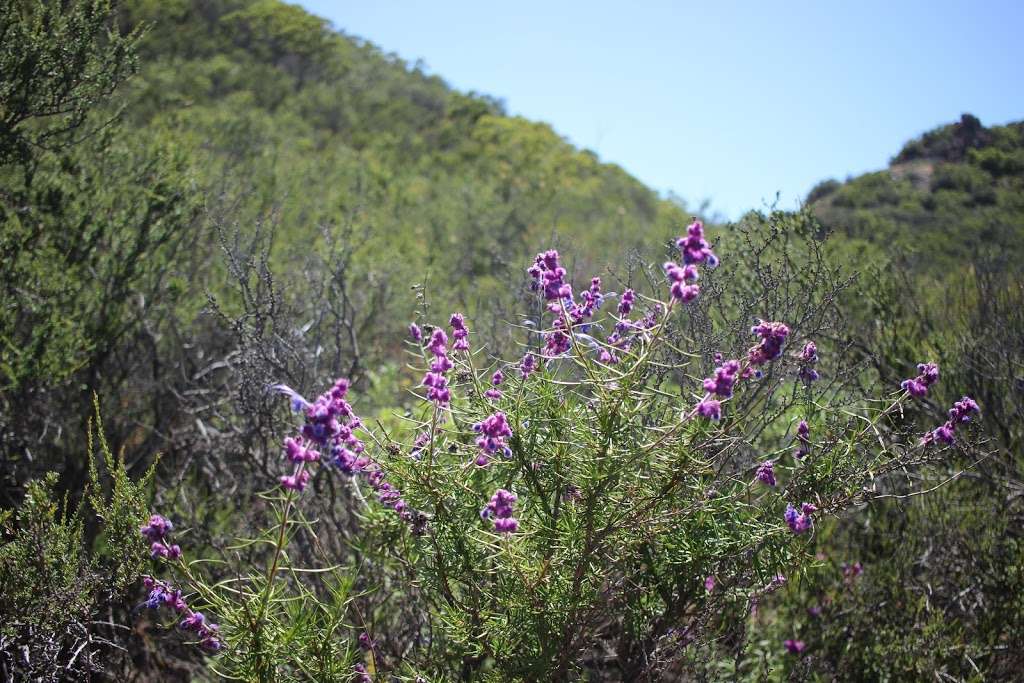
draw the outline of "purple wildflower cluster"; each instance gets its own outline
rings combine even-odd
[[[452,347],[454,351],[469,351],[469,344],[468,340],[469,332],[465,325],[464,316],[460,313],[453,313],[450,317],[449,323],[452,328],[455,341]]]
[[[936,441],[941,441],[947,444],[952,444],[955,440],[955,430],[958,425],[970,421],[972,413],[980,414],[980,407],[972,398],[965,396],[960,400],[956,401],[948,413],[949,419],[944,423],[924,437],[923,443],[927,444]]]
[[[307,465],[321,460],[322,453],[329,453],[333,464],[343,471],[350,474],[365,465],[367,459],[360,455],[365,449],[364,443],[353,434],[363,424],[345,398],[349,389],[349,380],[341,378],[328,390],[311,403],[287,386],[277,385],[275,389],[291,397],[293,409],[304,413],[305,421],[298,436],[287,438],[284,443],[284,454],[293,465],[293,473],[279,477],[282,487],[288,490],[302,492],[308,483],[310,475]]]
[[[151,543],[150,550],[152,558],[162,557],[160,558],[175,560],[182,556],[180,545],[168,543],[167,534],[173,530],[173,524],[167,519],[158,514],[150,515],[148,523],[140,528],[140,533]]]
[[[519,366],[521,378],[525,379],[537,370],[537,361],[536,357],[533,353],[527,352],[522,359]]]
[[[715,359],[718,364],[713,377],[704,379],[703,384],[706,393],[703,399],[699,402],[694,411],[699,416],[716,421],[721,418],[721,399],[730,398],[733,394],[733,388],[738,378],[744,376],[741,369],[741,363],[737,360],[722,361],[721,354],[716,354]]]
[[[919,375],[914,378],[904,380],[901,384],[902,388],[916,398],[923,398],[927,393],[928,387],[937,382],[939,378],[939,369],[936,363],[922,363],[917,366]]]
[[[631,289],[626,289],[620,298],[617,310],[620,315],[626,316],[630,314],[635,303],[635,292]]]
[[[439,406],[447,406],[451,399],[451,392],[449,388],[446,373],[454,367],[448,356],[447,347],[448,338],[445,332],[439,328],[435,328],[431,336],[428,348],[434,357],[428,372],[424,376],[422,383],[428,390],[428,399],[432,401]],[[464,341],[464,337],[457,341]]]
[[[808,341],[799,354],[798,359],[800,363],[799,377],[804,383],[809,385],[821,377],[814,367],[818,361],[817,347],[814,341]]]
[[[330,462],[348,476],[364,475],[377,495],[380,503],[393,509],[405,521],[412,525],[414,532],[422,531],[424,516],[409,509],[399,490],[385,480],[385,475],[377,463],[364,454],[365,445],[354,433],[362,427],[362,422],[346,399],[350,384],[347,379],[342,378],[311,404],[287,386],[279,385],[275,389],[292,397],[293,406],[304,412],[305,421],[299,436],[286,438],[284,444],[285,455],[294,465],[293,474],[280,477],[282,487],[289,490],[303,491],[311,476],[306,466],[310,463],[320,461],[322,452],[330,454]],[[418,446],[423,447],[430,438],[426,437]]]
[[[479,435],[475,441],[480,451],[475,461],[478,466],[484,467],[488,465],[490,458],[500,450],[507,457],[511,457],[512,452],[506,442],[507,438],[512,436],[512,432],[507,422],[505,414],[501,412],[497,412],[482,421],[471,426]]]
[[[810,431],[808,423],[803,419],[797,424],[796,439],[798,446],[793,456],[799,459],[809,454],[811,443],[809,437]]]
[[[698,403],[695,409],[696,414],[702,417],[716,421],[720,420],[721,416],[721,401],[707,397]]]
[[[481,511],[480,515],[482,519],[493,518],[495,530],[500,533],[511,533],[518,530],[518,521],[514,516],[513,506],[517,499],[517,495],[499,487],[493,495],[489,502]]]
[[[790,331],[788,326],[780,322],[761,321],[758,325],[751,327],[751,333],[761,337],[761,342],[747,353],[750,367],[763,365],[780,357],[782,352],[782,348]]]
[[[680,266],[674,261],[668,261],[663,266],[665,273],[670,282],[670,294],[673,300],[688,303],[696,299],[700,291],[700,286],[694,283],[699,279],[699,274],[695,265],[691,264]]]
[[[500,387],[504,381],[504,375],[500,369],[494,372],[490,380],[492,386],[484,392],[484,396],[489,399],[495,400],[501,398],[503,392],[497,387]]]
[[[150,576],[143,576],[143,583],[150,592],[144,606],[153,609],[157,609],[162,606],[167,606],[184,618],[177,624],[181,630],[195,633],[201,646],[212,651],[217,651],[223,648],[223,643],[219,637],[219,626],[208,621],[203,613],[191,610],[183,597],[181,590],[173,588],[169,585]]]
[[[696,265],[703,263],[714,269],[718,264],[718,259],[711,249],[705,238],[703,224],[698,219],[687,227],[687,235],[676,239],[676,245],[680,251],[684,265],[682,267],[673,261],[665,263],[663,267],[670,282],[670,294],[673,300],[687,303],[696,299],[700,291],[700,286],[694,283],[700,278]]]
[[[783,643],[786,650],[791,654],[801,654],[806,649],[806,645],[803,640],[787,639]]]
[[[818,509],[813,503],[803,503],[798,511],[792,504],[788,504],[784,516],[785,521],[793,533],[798,534],[802,533],[811,528],[812,524],[811,515]]]
[[[716,368],[713,378],[705,378],[703,382],[703,387],[707,393],[723,398],[730,398],[733,393],[733,387],[740,371],[740,362],[737,360],[729,360]]]
[[[589,288],[580,292],[578,304],[574,299],[571,287],[565,280],[566,270],[561,266],[558,251],[550,250],[537,255],[533,263],[527,271],[534,280],[533,287],[542,291],[547,302],[547,309],[556,316],[551,329],[545,335],[545,347],[542,354],[547,357],[555,357],[567,353],[572,345],[569,333],[573,326],[584,324],[586,320],[590,319],[601,305],[603,300],[600,277],[592,277]]]
[[[756,473],[756,479],[762,483],[770,487],[775,487],[777,482],[776,481],[773,462],[770,460],[762,463],[759,467]]]

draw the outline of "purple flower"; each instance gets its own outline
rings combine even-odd
[[[810,454],[809,425],[805,420],[801,420],[797,426],[797,432],[796,439],[799,445],[794,455],[798,459]]]
[[[707,398],[698,403],[696,409],[696,413],[701,416],[716,421],[721,418],[721,405],[720,401],[708,398]]]
[[[774,470],[773,462],[769,460],[760,465],[756,473],[756,479],[766,485],[772,487],[776,486],[776,480]]]
[[[936,363],[922,363],[917,366],[919,374],[914,378],[904,380],[900,386],[912,396],[918,398],[924,397],[927,393],[928,387],[937,382],[939,378],[939,369]]]
[[[461,313],[452,313],[449,323],[453,330],[453,337],[455,340],[453,347],[453,351],[469,351],[469,345],[468,340],[469,332],[465,325],[464,318]]]
[[[799,355],[800,364],[799,377],[805,384],[809,384],[819,379],[820,375],[813,367],[818,361],[817,349],[816,344],[812,341],[808,341],[803,348]]]
[[[748,352],[748,359],[751,366],[763,365],[780,357],[783,345],[790,332],[788,326],[780,322],[772,322],[762,321],[757,325],[751,328],[751,333],[761,337],[761,342]]]
[[[473,430],[479,434],[476,443],[480,451],[475,462],[481,466],[487,466],[490,457],[500,451],[508,458],[511,454],[511,450],[507,445],[506,439],[512,435],[511,431],[504,413],[498,411],[484,420],[473,425]]]
[[[200,612],[194,612],[180,622],[179,626],[182,630],[191,631],[197,631],[202,630],[205,626],[205,616]]]
[[[536,371],[537,367],[536,357],[532,353],[527,353],[525,354],[520,363],[520,373],[522,378],[525,379],[531,374]]]
[[[960,400],[955,403],[948,413],[951,423],[956,424],[964,423],[970,421],[970,413],[976,413],[980,414],[980,407],[972,398],[965,396]]]
[[[805,650],[806,644],[801,640],[788,639],[784,641],[784,648],[791,654],[800,654]]]
[[[415,323],[411,323],[408,329],[410,337],[413,341],[418,343],[422,341],[422,331],[420,327]]]
[[[621,296],[618,306],[618,313],[624,316],[629,314],[632,310],[635,300],[635,292],[631,289],[626,289]]]
[[[281,486],[286,489],[300,492],[304,490],[308,483],[310,476],[309,472],[304,469],[289,475],[282,475],[279,479]]]
[[[181,630],[195,633],[200,639],[199,643],[202,647],[215,651],[222,649],[223,645],[219,638],[219,626],[208,621],[203,613],[191,610],[182,595],[181,590],[175,589],[168,584],[149,576],[143,576],[143,582],[146,588],[151,590],[149,596],[145,603],[146,608],[156,609],[165,606],[184,616],[178,625]]]
[[[716,368],[713,378],[706,378],[703,382],[703,386],[706,392],[725,398],[731,397],[733,393],[733,387],[740,369],[740,362],[737,360],[730,360]]]
[[[140,531],[143,536],[149,540],[154,542],[163,540],[168,533],[173,530],[173,524],[167,519],[158,514],[153,514],[150,517],[147,525],[141,527]]]
[[[158,557],[166,559],[175,560],[180,558],[182,554],[180,546],[168,544],[166,541],[158,541],[151,544],[151,557],[155,559]]]
[[[451,362],[447,355],[447,336],[441,328],[435,328],[430,340],[428,348],[434,357],[429,370],[425,375],[422,381],[422,385],[428,388],[427,398],[439,406],[445,406],[451,401],[451,394],[445,373],[453,367]],[[465,336],[457,340],[457,346],[459,341],[465,342]],[[456,314],[452,316],[452,320],[456,319]],[[464,347],[468,350],[468,341]]]
[[[980,406],[970,397],[964,396],[961,400],[956,402],[948,413],[949,419],[937,428],[925,435],[922,443],[927,444],[937,440],[950,445],[955,442],[955,430],[958,425],[970,421],[972,413],[980,413]]]
[[[684,263],[688,265],[700,263],[705,263],[712,268],[717,267],[718,261],[705,238],[702,221],[696,220],[687,228],[687,235],[676,240],[676,244],[682,255]]]
[[[711,593],[714,591],[716,584],[716,580],[714,575],[710,575],[705,578],[704,585],[706,592]]]
[[[488,503],[481,512],[481,519],[493,518],[496,531],[500,533],[511,533],[518,530],[518,521],[512,516],[514,512],[513,507],[517,499],[516,495],[504,489],[497,489]]]
[[[808,503],[803,503],[799,512],[794,508],[792,504],[787,504],[787,508],[784,514],[784,519],[793,533],[798,534],[802,533],[810,529],[812,525],[811,514],[817,510],[815,505]]]
[[[693,301],[700,293],[700,285],[693,284],[698,278],[697,268],[692,264],[681,267],[674,262],[666,262],[663,267],[670,282],[670,294],[673,299],[686,303]]]
[[[857,579],[863,572],[863,566],[861,562],[858,561],[851,564],[843,563],[841,567],[844,577],[844,581],[847,583],[851,583]]]

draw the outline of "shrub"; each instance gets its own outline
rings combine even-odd
[[[168,604],[184,616],[181,626],[217,654],[217,669],[232,676],[289,679],[303,672],[317,676],[347,668],[360,680],[371,671],[480,680],[568,680],[583,673],[596,679],[666,676],[718,647],[741,648],[748,614],[766,596],[813,562],[811,539],[817,526],[885,486],[890,474],[941,455],[977,406],[965,398],[947,424],[924,434],[900,424],[904,405],[925,394],[938,379],[937,367],[923,363],[914,377],[876,399],[862,400],[836,381],[818,382],[830,364],[820,371],[817,344],[782,322],[759,321],[740,342],[724,316],[700,308],[699,298],[723,299],[713,279],[704,293],[697,280],[718,262],[697,221],[677,243],[679,254],[663,268],[668,283],[609,294],[598,277],[575,296],[557,252],[540,253],[530,269],[545,325],[530,324],[524,356],[513,361],[486,358],[485,344],[458,313],[444,325],[409,328],[417,364],[423,371],[421,408],[408,415],[406,429],[391,433],[358,418],[344,379],[312,401],[278,384],[305,422],[285,443],[281,493],[271,495],[278,517],[258,538],[229,546],[238,556],[231,579],[211,581],[159,532],[153,550],[178,576],[147,578],[153,605]],[[316,529],[304,514],[303,490],[316,492],[328,466],[345,475],[367,529],[374,529],[384,547],[364,558],[371,584],[426,614],[415,629],[397,636],[373,627],[372,615],[353,613],[343,576],[327,556],[316,557]],[[299,568],[290,558],[289,544],[299,533],[314,547],[313,559],[324,566]],[[699,351],[717,333],[722,349],[747,348],[733,357],[718,355],[706,374]],[[214,609],[220,627],[198,626],[193,609]],[[365,659],[357,662],[351,642],[359,631]],[[782,282],[770,267],[760,273],[766,284]],[[377,644],[401,637],[402,646],[386,650]],[[797,321],[813,330],[814,315]],[[383,616],[380,629],[398,626]]]
[[[15,515],[0,514],[3,530],[0,554],[0,672],[5,680],[89,680],[101,670],[119,635],[111,632],[117,625],[98,620],[123,599],[141,571],[144,550],[137,528],[146,506],[145,490],[152,478],[152,469],[138,482],[129,477],[123,461],[113,455],[104,436],[97,405],[95,428],[90,421],[88,440],[89,484],[80,506],[72,508],[68,499],[55,494],[58,478],[55,472],[27,484],[25,498]],[[94,453],[94,438],[100,453]]]

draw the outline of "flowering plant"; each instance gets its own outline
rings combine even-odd
[[[421,373],[419,409],[406,416],[407,429],[389,432],[358,417],[344,378],[313,401],[285,386],[276,386],[304,418],[299,432],[282,443],[288,470],[279,477],[278,522],[264,542],[271,550],[266,572],[220,586],[205,586],[166,539],[163,522],[144,529],[161,561],[176,562],[222,621],[219,630],[187,606],[182,628],[196,632],[201,644],[243,667],[257,645],[264,666],[274,666],[266,641],[284,637],[284,616],[266,631],[274,607],[309,603],[329,634],[361,627],[340,590],[331,606],[292,577],[285,550],[295,528],[316,544],[315,530],[302,513],[303,490],[326,467],[346,479],[367,520],[378,520],[391,540],[385,553],[400,567],[389,579],[413,588],[426,623],[397,656],[384,657],[363,629],[361,658],[344,640],[337,665],[359,680],[385,670],[444,679],[459,669],[465,678],[496,676],[498,680],[565,680],[585,669],[634,678],[664,674],[686,657],[689,645],[736,629],[764,596],[814,560],[807,548],[817,523],[861,501],[875,482],[950,443],[953,430],[979,409],[966,397],[951,412],[950,422],[927,434],[907,435],[900,427],[901,407],[939,378],[935,365],[922,365],[921,375],[875,401],[851,401],[836,388],[815,389],[828,370],[820,365],[819,344],[785,322],[760,320],[750,330],[744,353],[706,357],[685,348],[687,326],[700,317],[701,271],[719,263],[698,221],[676,242],[680,258],[664,265],[665,281],[648,292],[628,287],[614,306],[599,276],[575,295],[558,251],[541,252],[527,272],[550,320],[517,359],[490,358],[463,315],[455,313],[443,325],[410,325],[411,347]],[[805,642],[791,639],[778,646],[799,655]],[[275,655],[294,662],[298,655],[278,649]]]

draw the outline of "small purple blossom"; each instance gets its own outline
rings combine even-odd
[[[770,460],[762,463],[759,467],[756,473],[756,479],[762,483],[770,487],[775,487],[777,482],[776,481],[773,462]]]
[[[714,575],[710,575],[706,577],[704,582],[704,586],[707,593],[711,593],[715,590],[716,584],[716,579]]]
[[[763,365],[780,357],[784,343],[790,332],[788,326],[780,322],[761,321],[758,325],[751,328],[751,333],[760,337],[762,341],[748,352],[748,359],[751,366]]]
[[[728,398],[732,396],[734,383],[735,383],[740,370],[740,362],[737,360],[729,360],[716,368],[713,378],[706,378],[703,382],[703,386],[706,392],[713,394],[722,398]]]
[[[435,357],[422,381],[422,385],[428,388],[427,397],[438,406],[447,406],[451,399],[451,395],[446,374],[453,366],[447,354],[447,345],[448,339],[446,334],[441,328],[435,328],[427,348]]]
[[[955,429],[959,425],[970,421],[972,413],[980,414],[980,407],[972,398],[965,396],[960,400],[956,402],[948,413],[949,419],[944,423],[926,435],[922,441],[925,445],[937,440],[951,446],[955,441]]]
[[[800,368],[799,373],[799,377],[804,383],[809,385],[821,377],[814,367],[818,361],[817,347],[814,341],[808,341],[803,348],[799,355]]]
[[[356,683],[372,683],[372,678],[368,672],[366,666],[362,663],[356,663],[353,668],[355,675]]]
[[[415,323],[411,323],[408,329],[409,335],[412,340],[417,343],[421,342],[423,337],[421,328]]]
[[[938,381],[939,377],[939,369],[936,363],[920,363],[917,367],[919,373],[916,377],[905,380],[901,383],[901,388],[908,392],[912,396],[916,398],[921,398],[925,396],[929,387]]]
[[[702,221],[696,220],[687,227],[687,235],[676,240],[676,245],[679,249],[683,258],[683,262],[688,265],[701,263],[705,263],[709,268],[715,268],[718,264],[718,259],[712,251],[709,244],[705,238]]]
[[[514,512],[513,507],[517,499],[517,495],[499,487],[480,514],[482,519],[492,518],[494,520],[495,530],[500,533],[511,533],[518,530],[518,521],[512,516]]]
[[[455,341],[453,345],[453,351],[469,351],[469,344],[468,340],[469,332],[465,325],[464,316],[460,313],[453,313],[450,318],[449,323],[453,330],[453,337]]]
[[[189,607],[182,594],[181,590],[174,588],[168,584],[153,577],[143,575],[143,585],[151,592],[144,605],[151,609],[158,609],[162,607],[168,607],[183,617],[177,626],[183,631],[195,633],[201,646],[212,651],[218,651],[223,648],[223,643],[219,637],[219,625],[209,622],[203,613],[194,611]]]
[[[792,504],[788,504],[784,516],[785,521],[793,533],[800,534],[810,529],[812,525],[811,514],[817,510],[815,505],[808,503],[803,503],[799,512]]]
[[[631,289],[626,289],[621,296],[618,306],[618,313],[623,316],[627,315],[631,312],[635,302],[635,292]]]
[[[475,461],[478,466],[486,466],[489,462],[489,458],[500,451],[507,457],[511,457],[511,450],[507,444],[506,439],[512,436],[512,432],[507,422],[505,414],[501,412],[497,412],[484,420],[473,425],[473,430],[479,434],[476,443],[480,451]]]
[[[158,514],[154,514],[150,516],[148,523],[140,528],[141,534],[150,541],[161,541],[169,532],[173,530],[173,524],[167,519]]]
[[[522,378],[525,379],[531,374],[535,372],[537,368],[537,363],[536,358],[533,353],[529,352],[525,354],[520,363],[520,373]]]
[[[784,648],[791,654],[801,654],[806,648],[806,644],[801,640],[788,639],[784,641]]]
[[[666,262],[663,267],[670,282],[670,294],[673,299],[684,303],[688,303],[696,299],[700,292],[700,285],[693,284],[698,278],[697,268],[691,264],[681,267],[674,262]]]
[[[804,419],[797,424],[796,439],[798,443],[798,447],[794,454],[794,457],[801,458],[809,454],[811,444],[809,438],[810,431],[808,423]]]
[[[717,421],[721,419],[721,405],[720,401],[714,399],[706,398],[696,405],[696,413],[702,417]]]
[[[302,492],[307,485],[310,478],[309,472],[302,468],[291,475],[281,475],[279,479],[281,486],[287,490]]]

